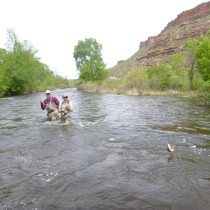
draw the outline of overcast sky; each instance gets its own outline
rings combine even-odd
[[[62,76],[66,76],[71,79],[78,77],[75,64],[73,57],[74,46],[77,44],[78,40],[83,40],[91,37],[96,39],[103,47],[102,53],[103,59],[108,68],[114,66],[119,60],[123,60],[132,56],[138,49],[140,42],[145,40],[150,36],[155,36],[159,34],[169,22],[176,18],[179,13],[192,8],[203,2],[208,2],[208,0],[122,0],[0,0],[1,11],[0,14],[0,48],[5,48],[7,29],[11,28],[14,29],[20,40],[28,40],[38,52],[37,56],[41,57],[41,61],[49,66],[51,70]]]

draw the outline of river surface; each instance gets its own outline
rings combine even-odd
[[[32,209],[36,210],[43,209],[49,210],[66,209],[182,209],[210,209],[210,108],[194,105],[188,98],[168,97],[150,97],[128,96],[105,94],[91,94],[76,92],[72,100],[75,111],[73,112],[70,125],[63,125],[59,121],[53,122],[46,121],[46,112],[41,110],[37,94],[0,99],[0,209]],[[53,91],[52,94],[61,100],[61,95],[65,93],[71,96],[75,90],[71,89]],[[168,143],[175,149],[173,153],[168,152],[166,148]],[[44,100],[44,93],[40,93]]]

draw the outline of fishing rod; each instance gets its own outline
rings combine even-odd
[[[70,101],[72,99],[78,89],[81,85],[82,83],[77,87],[76,88],[76,89],[70,98]]]
[[[76,89],[70,98],[70,101],[72,99],[77,90],[77,87]]]

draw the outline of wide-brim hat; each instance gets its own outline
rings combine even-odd
[[[50,90],[46,90],[45,93],[46,94],[50,94],[52,92]]]

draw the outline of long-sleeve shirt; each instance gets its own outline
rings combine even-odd
[[[59,105],[60,103],[56,97],[52,97],[49,99],[45,99],[43,104],[42,102],[41,104],[41,108],[44,110],[45,109],[47,104],[51,102],[55,103],[56,104],[56,108],[59,109]]]

